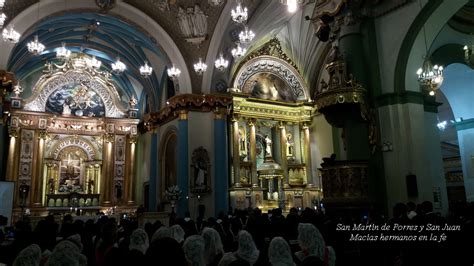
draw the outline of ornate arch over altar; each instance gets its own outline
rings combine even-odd
[[[24,110],[39,112],[48,112],[57,114],[78,116],[101,117],[121,118],[126,116],[126,111],[115,87],[110,78],[110,73],[98,70],[88,65],[92,59],[85,55],[81,54],[76,57],[66,62],[62,65],[58,65],[53,63],[47,63],[43,74],[34,87],[32,96],[25,100]]]

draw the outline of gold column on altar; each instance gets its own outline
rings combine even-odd
[[[133,205],[135,204],[133,192],[134,190],[134,175],[135,171],[134,167],[135,155],[135,151],[137,139],[137,136],[134,135],[129,137],[129,141],[127,143],[127,150],[126,165],[125,188],[125,201],[129,205]]]
[[[252,162],[251,167],[251,182],[252,186],[258,186],[257,174],[256,155],[256,132],[255,123],[256,123],[255,119],[248,119],[248,124],[250,132],[250,161]]]
[[[281,167],[283,172],[284,182],[284,186],[287,187],[289,186],[288,164],[287,159],[287,144],[286,127],[284,122],[280,122],[279,126],[280,132],[280,147],[281,153],[280,151],[281,159]]]
[[[307,184],[311,184],[314,185],[314,182],[312,172],[311,159],[310,138],[309,126],[307,123],[303,123],[302,127],[303,131],[304,147],[304,161],[306,166],[306,170]]]
[[[45,130],[40,130],[36,132],[38,135],[34,142],[34,151],[35,151],[33,160],[34,164],[33,166],[32,181],[32,195],[31,200],[34,207],[42,207],[43,183],[43,163],[44,143],[46,138],[46,134],[47,134]]]
[[[101,183],[100,188],[101,188],[100,193],[101,195],[102,205],[111,205],[111,202],[114,184],[113,183],[113,164],[114,160],[113,151],[113,144],[115,136],[112,134],[105,134],[103,142],[103,158],[102,177],[100,183]]]
[[[10,128],[9,131],[10,140],[8,154],[8,156],[6,178],[7,181],[15,181],[15,180],[18,175],[18,170],[20,150],[20,139],[19,128]]]
[[[232,154],[233,162],[233,166],[234,172],[233,177],[231,181],[231,185],[239,187],[240,185],[240,160],[239,139],[239,131],[238,120],[236,117],[232,117],[232,125],[233,143],[232,147],[233,155]]]

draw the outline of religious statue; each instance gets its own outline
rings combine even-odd
[[[246,141],[245,134],[243,130],[239,130],[239,152],[240,156],[244,156],[247,155],[246,148]]]
[[[272,155],[272,140],[268,137],[270,136],[266,135],[264,140],[266,145],[265,148],[265,157],[271,157]]]
[[[189,8],[185,11],[182,7],[178,7],[178,16],[177,18],[180,29],[185,38],[189,38],[202,37],[207,34],[207,17],[198,5],[195,5],[194,8]]]
[[[205,186],[205,169],[203,169],[198,161],[196,161],[195,164],[194,169],[195,167],[195,186],[196,188],[200,188]]]
[[[87,187],[87,192],[88,194],[92,194],[93,193],[94,185],[94,180],[90,179],[88,182]]]
[[[65,102],[63,105],[63,110],[62,114],[65,115],[69,115],[71,114],[71,110],[69,105]]]
[[[207,34],[207,18],[203,11],[200,9],[199,5],[195,5],[194,8],[194,12],[192,16],[191,15],[191,20],[193,27],[193,35],[197,37],[204,36]]]
[[[48,181],[49,190],[49,194],[54,194],[55,188],[54,182],[54,178],[50,177]]]
[[[293,135],[289,134],[288,133],[286,142],[287,152],[287,156],[289,157],[293,157],[294,155],[294,144],[292,140],[292,136]]]
[[[130,99],[129,103],[130,109],[134,109],[137,104],[138,104],[137,100],[133,95]]]
[[[178,24],[180,28],[183,35],[187,38],[192,37],[193,33],[192,25],[190,25],[190,23],[188,15],[183,8],[179,7],[178,10]]]

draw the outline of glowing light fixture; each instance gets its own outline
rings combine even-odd
[[[181,71],[173,65],[172,67],[167,70],[168,76],[172,78],[176,78],[180,76]]]
[[[144,62],[146,63],[142,66],[141,66],[139,70],[141,75],[144,77],[149,77],[152,73],[153,69],[152,67],[148,65],[147,61]]]
[[[244,23],[247,21],[248,17],[248,11],[247,7],[242,7],[242,6],[239,0],[237,3],[237,4],[236,8],[231,10],[231,14],[232,20],[238,23]]]
[[[7,18],[5,14],[3,13],[1,13],[0,16],[0,27],[2,27],[3,26],[6,19]]]
[[[37,55],[43,52],[45,48],[45,46],[41,43],[39,42],[38,35],[35,35],[34,40],[28,43],[27,46],[29,52],[34,55]]]
[[[246,48],[242,48],[239,43],[237,46],[237,47],[231,50],[231,53],[234,58],[239,58],[243,56],[246,52],[247,51]]]
[[[99,69],[102,63],[101,61],[97,60],[95,56],[92,56],[92,58],[86,60],[86,63],[89,68],[95,69]]]
[[[3,30],[2,35],[4,41],[12,43],[17,43],[19,40],[21,36],[16,30],[15,32],[13,25],[8,28],[8,29],[6,28]]]
[[[226,70],[229,64],[229,61],[224,59],[222,53],[221,53],[219,58],[215,61],[215,66],[218,70],[222,72]]]
[[[71,53],[71,51],[70,50],[66,48],[66,43],[64,42],[62,42],[62,46],[56,50],[56,57],[60,59],[68,59],[70,57]]]
[[[250,43],[253,39],[254,39],[255,35],[251,30],[250,31],[246,25],[244,31],[240,32],[239,37],[240,42],[244,44]]]
[[[199,62],[195,64],[194,63],[194,68],[195,72],[199,75],[202,75],[207,69],[207,65],[204,63],[203,63],[201,58],[199,58]]]
[[[122,62],[121,62],[119,57],[118,56],[116,62],[111,64],[112,69],[114,73],[119,74],[123,73],[126,69],[126,65]]]

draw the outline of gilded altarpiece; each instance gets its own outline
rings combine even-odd
[[[312,119],[316,112],[314,105],[308,96],[308,89],[291,59],[286,56],[277,39],[272,39],[262,47],[251,53],[243,60],[237,68],[231,91],[233,102],[231,125],[231,140],[232,168],[231,186],[229,190],[231,207],[240,209],[258,207],[265,210],[279,207],[285,210],[294,207],[314,207],[320,197],[320,188],[315,187],[316,180],[311,167],[310,126]]]
[[[135,146],[137,138],[136,100],[132,96],[129,103],[122,102],[108,72],[103,72],[88,66],[87,61],[91,58],[79,53],[61,65],[47,63],[42,75],[34,87],[30,98],[22,99],[19,92],[14,96],[19,102],[10,110],[11,116],[9,125],[10,139],[9,159],[14,161],[8,164],[8,180],[15,181],[17,185],[15,200],[17,217],[25,210],[30,209],[33,215],[44,215],[48,213],[62,213],[80,210],[79,214],[91,214],[112,206],[127,208],[134,208],[134,195],[133,197]]]

